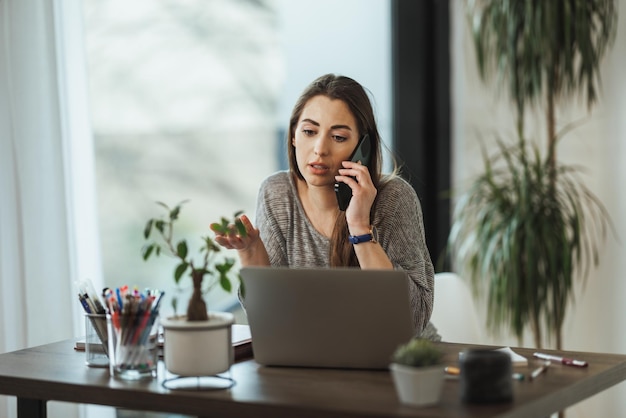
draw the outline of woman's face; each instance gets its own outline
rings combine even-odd
[[[309,186],[327,186],[334,187],[335,179],[342,162],[348,160],[358,142],[359,134],[355,118],[344,101],[337,99],[331,99],[326,96],[320,95],[312,98],[306,103],[296,126],[292,144],[295,148],[297,164],[302,175]]]

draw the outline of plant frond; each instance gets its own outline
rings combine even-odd
[[[506,326],[519,337],[530,323],[544,324],[550,331],[562,327],[568,301],[573,299],[574,277],[580,276],[585,281],[592,265],[597,265],[600,242],[604,241],[612,223],[608,213],[597,197],[586,187],[579,175],[580,167],[557,164],[556,171],[558,180],[555,187],[550,184],[550,166],[542,157],[536,146],[530,146],[528,151],[505,146],[501,143],[498,155],[490,157],[483,163],[491,169],[476,178],[465,194],[458,197],[448,242],[448,251],[456,265],[467,267],[475,294],[480,289],[487,288],[488,326],[494,333]]]

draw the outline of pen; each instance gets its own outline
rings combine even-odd
[[[457,367],[449,366],[444,369],[446,374],[456,376],[460,375],[460,369]],[[512,377],[514,380],[523,381],[524,379],[524,374],[520,373],[514,373],[513,372]]]
[[[514,380],[523,381],[524,379],[525,378],[523,373],[514,373],[513,372],[512,377]]]
[[[531,376],[530,374],[530,379],[533,380],[543,373],[546,372],[551,363],[550,361],[546,361],[543,365],[539,367],[532,371]]]
[[[535,352],[532,356],[545,360],[549,360],[557,362],[566,365],[578,367],[587,367],[588,363],[585,361],[577,360],[558,356]]]
[[[88,303],[80,293],[79,292],[78,297],[86,313],[91,314],[92,312],[90,307]]]
[[[455,375],[459,375],[460,373],[460,369],[457,367],[449,366],[444,368],[444,370],[446,374]]]

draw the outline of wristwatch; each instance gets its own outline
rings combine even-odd
[[[376,227],[372,225],[368,234],[354,236],[350,235],[349,237],[349,241],[353,244],[358,244],[366,242],[370,242],[374,243],[378,242],[378,233]]]

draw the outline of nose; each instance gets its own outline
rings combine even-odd
[[[323,156],[328,154],[329,146],[329,142],[328,138],[324,135],[320,135],[316,138],[314,146],[314,151],[315,155],[318,155]]]

